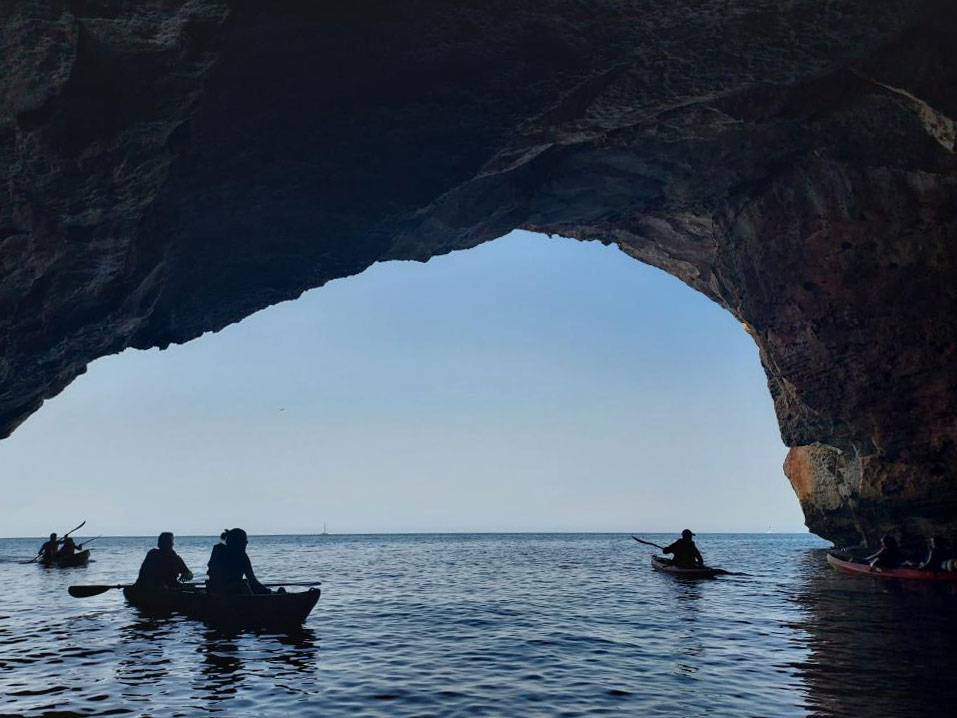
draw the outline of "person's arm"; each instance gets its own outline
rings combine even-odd
[[[247,579],[253,592],[257,594],[266,594],[271,593],[270,589],[262,585],[255,576],[251,564],[248,554],[244,554],[244,572]]]
[[[190,581],[193,579],[193,575],[186,565],[182,558],[177,553],[177,561],[178,565],[177,569],[178,579],[182,581]]]
[[[919,569],[936,571],[940,562],[937,553],[934,549],[930,549],[923,563],[918,566]]]
[[[695,546],[694,551],[694,556],[697,566],[703,566],[704,564],[703,558],[699,550]]]
[[[668,554],[670,553],[674,553],[675,549],[675,547],[678,542],[676,542],[678,541],[674,542],[668,546],[661,549],[662,553]]]

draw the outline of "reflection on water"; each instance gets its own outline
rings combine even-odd
[[[876,716],[896,717],[952,715],[957,627],[954,620],[957,597],[952,584],[923,584],[882,579],[844,577],[824,565],[823,551],[808,551],[801,561],[800,572],[805,580],[796,602],[807,608],[807,619],[800,625],[808,634],[809,656],[799,667],[807,688],[809,702],[820,714],[839,717]]]
[[[235,637],[220,635],[213,631],[209,631],[204,634],[202,676],[196,688],[200,695],[212,704],[228,699],[234,696],[243,680],[243,666],[238,644]]]
[[[81,575],[0,561],[0,578],[8,588],[0,612],[0,715],[172,715],[377,717],[519,715],[533,717],[609,715],[659,716],[904,716],[949,714],[949,679],[957,662],[953,655],[955,596],[951,587],[920,587],[840,576],[825,565],[820,541],[808,536],[698,536],[708,562],[748,573],[711,580],[683,580],[651,571],[647,554],[624,535],[277,537],[254,538],[249,550],[264,575],[288,580],[324,578],[323,597],[303,630],[293,634],[246,631],[226,632],[177,616],[150,619],[127,606],[117,591],[78,601],[65,595],[70,582],[117,584],[133,574],[152,539],[101,539],[98,560]],[[177,546],[189,565],[203,565],[213,539],[179,538]],[[0,556],[29,555],[32,544],[0,541]]]

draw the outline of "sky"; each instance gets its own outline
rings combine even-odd
[[[38,536],[71,528],[85,518],[89,535],[217,534],[226,527],[241,526],[252,534],[329,533],[577,531],[644,532],[680,531],[805,532],[801,511],[781,468],[785,454],[755,343],[731,315],[677,279],[630,258],[614,247],[516,231],[489,244],[422,262],[387,262],[256,314],[215,334],[167,350],[129,351],[91,363],[89,370],[0,444],[4,496],[0,536]]]

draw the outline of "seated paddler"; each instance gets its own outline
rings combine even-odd
[[[78,551],[82,549],[82,546],[78,546],[72,537],[67,537],[62,540],[62,545],[56,553],[56,560],[64,560],[73,557]]]
[[[221,543],[214,546],[208,563],[208,574],[207,587],[212,592],[234,594],[268,594],[272,592],[260,583],[254,574],[249,557],[246,551],[248,540],[246,532],[238,527],[224,531],[225,544]]]
[[[943,570],[943,564],[950,556],[951,551],[948,540],[944,537],[938,536],[934,536],[928,539],[928,552],[926,558],[918,567],[919,569],[936,572]]]
[[[43,543],[38,553],[41,561],[45,563],[52,562],[55,558],[59,548],[59,540],[56,533],[51,533],[48,541]]]
[[[901,552],[897,540],[893,535],[887,534],[881,538],[881,544],[879,550],[863,559],[866,562],[873,568],[895,569],[901,566],[902,560]]]
[[[681,534],[681,538],[661,550],[666,554],[673,554],[672,565],[676,567],[685,568],[697,568],[704,565],[703,559],[693,540],[694,534],[688,529],[684,529]]]
[[[168,590],[177,588],[181,581],[188,581],[192,579],[193,575],[181,557],[173,550],[174,536],[172,532],[162,532],[157,539],[157,548],[151,549],[147,554],[141,566],[136,584],[139,587]]]

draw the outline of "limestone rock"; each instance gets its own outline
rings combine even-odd
[[[477,245],[519,227],[619,245],[629,255],[670,272],[725,307],[747,327],[758,345],[789,456],[787,468],[813,531],[844,542],[871,538],[887,529],[957,533],[954,282],[957,247],[957,164],[954,153],[957,73],[957,6],[948,0],[739,0],[482,2],[318,3],[295,0],[8,0],[0,5],[0,347],[0,435],[6,435],[96,358],[129,347],[163,347],[219,329],[265,307],[387,259],[419,259]]]

